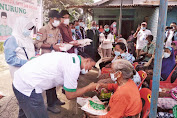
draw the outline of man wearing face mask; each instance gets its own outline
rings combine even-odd
[[[65,91],[66,98],[70,100],[78,97],[83,95],[85,93],[91,91],[96,90],[96,86],[99,84],[93,83],[92,83],[85,87],[81,88],[77,88],[78,84],[78,78],[80,74],[84,74],[88,73],[89,69],[90,71],[95,64],[95,63],[90,57],[85,54],[79,55],[60,52],[55,52],[51,53],[48,53],[38,57],[30,61],[17,71],[16,72],[14,76],[13,87],[14,92],[19,104],[22,108],[24,115],[25,118],[48,118],[48,114],[45,107],[44,102],[42,95],[42,92],[60,85],[61,86],[62,85]]]
[[[93,41],[91,45],[86,46],[84,50],[85,52],[86,53],[90,55],[94,60],[95,61],[97,62],[100,58],[100,57],[97,50],[98,50],[99,44],[99,32],[96,27],[96,22],[94,21],[93,20],[91,29],[88,29],[86,35],[86,37],[92,40]]]
[[[36,40],[35,42],[35,46],[39,51],[40,47],[42,50],[42,54],[46,53],[50,53],[52,50],[59,51],[60,51],[59,45],[56,44],[64,42],[63,41],[63,39],[59,29],[57,27],[59,26],[60,22],[59,20],[60,16],[58,12],[59,11],[54,10],[50,10],[52,11],[49,11],[49,16],[48,14],[50,21],[49,19],[49,23],[45,26],[41,28],[37,34]],[[47,109],[52,112],[55,113],[60,113],[60,109],[57,108],[56,105],[64,105],[65,103],[60,101],[57,97],[56,90],[56,88],[55,87],[48,90],[46,92],[48,108]]]
[[[60,13],[61,18],[61,22],[58,28],[60,29],[64,44],[65,43],[71,43],[69,42],[73,41],[71,29],[69,26],[70,18],[69,20],[70,16],[70,15],[68,11],[66,10],[62,10]],[[69,53],[74,53],[74,48],[75,47],[71,48],[68,52]],[[77,42],[73,44],[73,45],[77,47],[78,46]]]
[[[81,18],[80,17],[79,22],[80,30],[82,34],[82,38],[85,39],[86,38],[85,25],[85,24]]]
[[[57,27],[59,26],[60,22],[59,20],[60,16],[58,12],[59,11],[54,10],[50,10],[48,15],[49,19],[50,19],[47,25],[41,28],[37,34],[36,40],[35,43],[35,47],[38,49],[42,48],[42,54],[46,53],[50,53],[52,50],[59,51],[60,51],[59,47],[60,46],[55,44],[60,43],[64,42],[63,41],[60,31]]]
[[[148,35],[152,35],[151,31],[145,28],[147,28],[147,23],[146,22],[142,22],[141,24],[142,25],[138,27],[137,30],[133,36],[135,38],[137,38],[136,47],[137,58],[138,58],[141,50],[146,46],[148,42],[147,43],[146,38]]]

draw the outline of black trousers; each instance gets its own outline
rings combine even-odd
[[[46,90],[47,102],[48,107],[53,107],[58,99],[57,96],[56,91],[56,87],[53,88],[48,90]]]

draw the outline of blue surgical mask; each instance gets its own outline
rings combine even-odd
[[[75,33],[75,29],[71,29],[71,32],[74,33]]]
[[[146,30],[146,27],[141,27],[142,30]]]
[[[118,51],[114,51],[114,54],[117,56],[121,55],[120,54],[120,52]]]
[[[79,30],[80,28],[80,26],[75,26],[75,29]]]
[[[23,34],[25,37],[29,37],[31,33],[31,30],[25,29],[24,28]]]
[[[116,24],[114,24],[113,27],[116,27]]]
[[[124,57],[126,56],[126,53],[122,53],[121,56]]]
[[[105,31],[108,32],[109,32],[109,28],[106,28]]]

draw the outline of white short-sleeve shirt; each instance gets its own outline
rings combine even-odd
[[[146,46],[148,42],[147,43],[146,39],[148,35],[152,35],[151,31],[147,29],[145,31],[141,30],[138,32],[137,36],[137,40],[136,49],[142,49]]]
[[[48,53],[34,59],[28,62],[17,71],[15,72],[14,77],[13,84],[16,89],[22,93],[27,96],[30,96],[32,91],[35,90],[36,93],[41,93],[46,90],[50,89],[59,85],[63,85],[65,90],[71,92],[77,91],[76,90],[77,86],[77,82],[80,72],[80,70],[81,58],[75,54],[64,53],[60,52],[56,52],[52,53]]]

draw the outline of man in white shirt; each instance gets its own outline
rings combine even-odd
[[[133,36],[135,38],[137,38],[136,49],[137,57],[138,59],[141,50],[146,46],[148,42],[147,43],[146,39],[148,35],[152,35],[151,31],[145,28],[147,28],[147,23],[146,22],[142,22],[141,24],[142,25],[138,27],[137,30]]]
[[[65,91],[65,94],[68,99],[72,99],[82,95],[87,92],[90,91],[95,90],[97,85],[96,83],[92,83],[87,86],[80,89],[77,89],[77,85],[78,85],[77,81],[80,74],[80,73],[85,74],[90,70],[91,70],[95,63],[93,60],[86,55],[79,56],[75,54],[71,54],[59,52],[56,52],[52,53],[47,53],[28,62],[22,67],[17,71],[14,73],[13,88],[14,92],[17,99],[18,100],[20,109],[22,109],[19,113],[19,118],[25,117],[32,118],[48,118],[48,115],[46,110],[42,96],[42,92],[46,90],[50,89],[59,85],[62,85]]]

